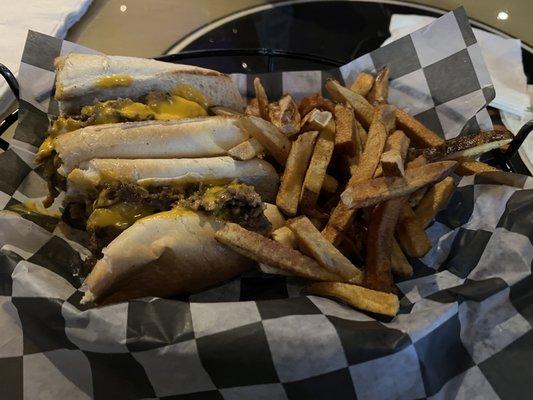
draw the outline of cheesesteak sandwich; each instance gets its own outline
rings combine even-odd
[[[57,58],[55,62],[56,76],[56,98],[59,102],[61,114],[75,114],[84,106],[98,102],[121,98],[125,98],[137,101],[151,92],[167,93],[197,104],[205,110],[211,106],[223,106],[240,111],[244,108],[244,103],[236,87],[229,76],[216,71],[194,66],[162,62],[155,60],[130,57],[72,53],[62,57]]]
[[[94,267],[85,282],[87,290],[82,302],[107,303],[145,296],[166,296],[184,293],[192,293],[236,276],[253,265],[250,261],[215,241],[214,234],[228,221],[236,223],[251,230],[265,234],[270,233],[271,225],[265,214],[265,204],[251,186],[238,183],[225,185],[207,186],[193,185],[180,190],[165,188],[159,191],[152,191],[130,184],[111,185],[105,188],[87,221],[87,228],[94,257]],[[131,221],[138,218],[130,227]]]
[[[190,141],[190,136],[182,136],[185,130],[191,135],[198,134],[198,141],[203,142],[210,134],[217,148],[201,156],[222,155],[230,148],[246,140],[230,119],[225,121],[221,118],[200,120],[190,125],[177,125],[165,122],[188,118],[206,117],[211,107],[224,107],[238,113],[242,112],[244,104],[238,89],[229,76],[215,71],[197,67],[131,57],[79,54],[72,53],[56,59],[55,66],[56,73],[55,98],[59,104],[60,115],[52,121],[47,135],[35,157],[36,163],[45,165],[45,176],[49,182],[50,197],[44,202],[46,206],[51,205],[59,187],[64,189],[64,179],[55,172],[63,162],[58,154],[72,154],[76,163],[76,157],[114,157],[131,158],[194,157],[194,155],[176,153],[175,149]],[[110,153],[98,154],[98,149],[87,151],[87,146],[94,146],[97,142],[102,147],[112,149]],[[146,126],[113,126],[120,123],[149,121]],[[60,140],[56,140],[64,134],[73,131],[78,132]],[[168,150],[160,154],[162,148],[167,146]],[[93,125],[104,125],[101,130]],[[151,147],[152,153],[145,153]],[[64,168],[70,168],[68,161]],[[73,143],[84,148],[78,149]],[[177,136],[182,139],[172,141]],[[113,140],[112,135],[119,136]]]
[[[202,68],[131,57],[80,54],[72,53],[57,59],[55,63],[56,74],[55,97],[59,104],[60,116],[53,120],[46,139],[41,146],[41,151],[46,153],[55,137],[63,133],[94,125],[136,121],[159,120],[174,120],[208,115],[208,108],[215,106],[222,106],[241,112],[244,106],[241,95],[230,77],[219,72]],[[40,150],[36,158],[43,157]]]
[[[240,117],[209,116],[175,121],[157,121],[131,122],[90,126],[56,136],[46,146],[42,145],[36,156],[36,162],[43,164],[45,177],[48,181],[50,196],[46,203],[50,205],[59,192],[65,189],[65,177],[82,163],[97,158],[144,159],[189,158],[228,155],[228,150],[249,139],[249,132],[240,125]]]
[[[187,291],[192,292],[237,275],[250,265],[249,261],[214,241],[214,233],[227,220],[257,232],[269,233],[271,225],[265,215],[266,206],[262,199],[274,199],[279,178],[273,167],[264,160],[237,161],[227,157],[214,158],[150,160],[94,159],[85,166],[74,170],[68,175],[64,217],[70,224],[87,230],[90,249],[94,255],[89,262],[94,268],[86,281],[89,291],[85,301],[105,302],[147,295],[166,296]]]

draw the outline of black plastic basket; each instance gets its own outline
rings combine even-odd
[[[243,49],[217,49],[184,51],[179,53],[161,56],[155,58],[165,62],[192,64],[214,69],[227,69],[221,68],[221,63],[226,62],[231,70],[231,65],[240,65],[248,60],[254,60],[254,73],[261,73],[274,72],[276,65],[280,65],[279,60],[295,62],[303,69],[321,69],[325,70],[343,65],[346,61],[337,60],[315,55],[263,48]],[[517,152],[522,144],[533,129],[533,120],[528,122],[523,126],[505,151],[498,149],[493,150],[482,157],[482,161],[506,171],[532,175],[521,159]],[[9,143],[1,137],[8,128],[17,120],[18,110],[7,116],[4,120],[0,121],[0,147],[5,150],[9,147]],[[0,73],[7,82],[15,97],[19,100],[19,86],[15,77],[9,69],[0,63]]]

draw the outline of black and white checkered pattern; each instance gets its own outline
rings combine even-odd
[[[99,308],[80,306],[80,279],[77,274],[86,251],[82,233],[65,225],[53,216],[20,215],[13,212],[0,214],[0,385],[2,399],[154,399],[421,399],[517,399],[530,397],[533,332],[533,279],[530,274],[533,255],[533,178],[498,172],[463,178],[448,205],[428,229],[435,247],[424,259],[411,259],[416,276],[399,284],[402,294],[400,315],[392,319],[366,314],[328,299],[299,295],[305,282],[298,278],[263,274],[255,271],[199,294],[171,299],[146,298]],[[437,87],[436,72],[444,82],[450,69],[458,81],[464,76],[446,63],[477,52],[463,9],[458,9],[411,36],[362,58],[369,64],[362,68],[360,59],[334,73],[296,73],[294,80],[285,74],[270,77],[278,91],[305,94],[319,90],[329,74],[349,80],[351,72],[392,63],[394,90],[415,93],[423,86],[411,74],[425,77],[428,96],[410,102],[413,114],[432,114],[442,127],[449,127],[448,109],[467,122],[488,102],[473,92],[490,96],[490,81],[482,81],[482,63],[472,63],[477,84],[452,85],[453,96]],[[47,125],[46,111],[57,109],[50,97],[51,85],[34,88],[22,79],[21,123],[9,150],[0,155],[0,207],[44,196],[45,189],[41,171],[33,167],[31,159]],[[21,71],[28,65],[45,78],[51,73],[53,57],[75,45],[30,32]],[[454,107],[455,97],[473,99],[469,110]],[[244,93],[251,78],[235,76]],[[439,54],[423,53],[420,47],[439,48]],[[453,20],[459,31],[448,31]],[[444,25],[448,39],[441,44]]]

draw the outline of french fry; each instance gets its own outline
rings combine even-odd
[[[383,152],[387,138],[386,128],[376,116],[369,130],[367,139],[364,150],[359,163],[356,167],[349,182],[349,185],[354,185],[372,178],[379,164],[382,152]]]
[[[277,229],[272,232],[272,236],[273,240],[286,245],[293,249],[297,249],[297,239],[295,235],[291,229],[286,226],[284,226]]]
[[[274,231],[281,227],[285,226],[286,222],[285,218],[280,211],[276,205],[269,203],[265,203],[264,215],[268,219],[271,224],[272,228]]]
[[[395,238],[392,245],[391,260],[391,269],[394,275],[404,279],[411,278],[413,274],[413,269],[400,247],[400,246]]]
[[[356,128],[356,139],[355,139],[358,145],[358,148],[360,144],[361,151],[363,151],[366,144],[367,138],[367,133],[364,127],[363,127],[356,118],[355,122]]]
[[[396,198],[377,205],[372,212],[368,229],[367,244],[367,250],[365,274],[365,286],[371,289],[386,292],[392,292],[394,289],[391,268],[391,256],[393,245],[393,238],[401,207],[405,203],[405,199],[401,198]]]
[[[228,154],[235,159],[240,160],[249,160],[258,156],[264,153],[264,149],[262,145],[253,137],[228,150]]]
[[[424,197],[423,197],[415,211],[415,217],[417,221],[424,229],[431,221],[444,206],[453,192],[454,188],[454,181],[452,177],[448,177],[440,182],[429,188]]]
[[[410,141],[408,137],[400,130],[396,130],[388,137],[385,145],[385,149],[380,161],[384,176],[403,176],[404,172],[404,163],[409,145]]]
[[[395,316],[399,309],[399,302],[398,297],[394,294],[381,292],[365,288],[360,286],[336,282],[316,282],[304,288],[303,293],[305,294],[336,298],[341,300],[358,309],[389,316]]]
[[[258,103],[259,115],[264,119],[269,121],[269,101],[265,90],[261,82],[260,78],[256,77],[253,82],[256,96]]]
[[[317,131],[302,133],[292,145],[283,174],[281,178],[281,182],[276,199],[276,204],[287,216],[295,216],[297,211],[298,205],[306,171],[308,167],[318,133]]]
[[[272,232],[272,239],[279,243],[289,247],[289,248],[296,249],[297,247],[297,240],[293,232],[287,227],[284,226],[277,229]],[[282,275],[289,276],[294,276],[294,274],[284,270],[277,268],[271,266],[263,263],[259,263],[259,267],[263,273]]]
[[[339,184],[337,179],[330,175],[326,174],[322,185],[322,190],[328,193],[335,193],[337,190]]]
[[[318,109],[322,111],[328,111],[333,113],[335,104],[331,100],[327,99],[317,93],[306,97],[301,100],[299,104],[299,109],[300,115],[305,116],[314,109]]]
[[[257,98],[254,98],[250,100],[245,109],[245,115],[250,116],[260,117],[258,102]]]
[[[478,161],[462,161],[458,166],[455,171],[457,174],[462,176],[473,175],[484,172],[499,171],[498,169],[485,163]]]
[[[324,268],[331,272],[341,276],[347,281],[360,284],[363,280],[363,273],[356,267],[345,257],[331,243],[324,239],[320,232],[311,222],[307,217],[299,217],[288,222],[288,226],[296,236],[300,250],[304,253],[312,257]]]
[[[428,187],[424,187],[411,194],[408,201],[410,206],[413,208],[417,206],[419,202],[426,192]],[[411,169],[420,167],[427,164],[427,159],[421,155],[407,163],[407,168]]]
[[[220,106],[214,106],[209,108],[209,110],[212,114],[222,116],[229,116],[242,115],[243,113],[228,107]]]
[[[278,102],[269,104],[268,113],[269,111],[269,120],[284,134],[288,137],[290,137],[296,134],[300,131],[300,125],[301,117],[296,103],[290,95],[286,94]]]
[[[375,79],[375,81],[371,89],[366,97],[371,104],[383,104],[387,103],[388,99],[388,95],[389,81],[390,70],[388,66],[384,66],[378,73]]]
[[[452,173],[457,163],[454,161],[443,161],[430,164],[414,169],[406,170],[404,177],[383,177],[360,183],[357,185],[349,185],[341,195],[341,201],[349,209],[368,207],[395,197],[404,196],[412,193],[422,187],[441,180]]]
[[[303,183],[300,200],[300,207],[303,212],[307,214],[315,208],[325,177],[327,168],[331,160],[334,148],[334,143],[335,133],[334,122],[330,120],[330,125],[326,128],[321,130],[315,145],[313,152]]]
[[[226,223],[224,227],[215,233],[215,239],[221,243],[228,246],[238,253],[253,260],[309,279],[321,281],[342,281],[341,277],[323,268],[313,259],[285,245],[265,237],[255,232],[249,231],[237,224],[231,223]]]
[[[396,124],[395,107],[390,105],[385,104],[381,104],[375,107],[374,119],[376,118],[385,126],[387,134],[391,134],[392,132],[396,130]]]
[[[446,160],[450,159],[462,161],[465,158],[474,158],[484,153],[510,143],[514,137],[512,133],[506,130],[492,130],[470,135],[457,137],[424,149],[412,149],[409,154],[416,156],[423,154],[430,162],[438,160]]]
[[[356,157],[358,162],[358,157],[362,148],[358,146],[359,142],[355,140],[356,130],[355,117],[352,109],[340,104],[336,104],[334,113],[336,126],[335,137],[335,150],[336,154],[343,154],[352,157]]]
[[[354,134],[353,138],[355,145],[356,153],[353,159],[353,165],[357,165],[360,163],[362,155],[364,151],[367,139],[367,133],[360,123],[355,119],[354,128]]]
[[[444,140],[434,132],[425,126],[413,117],[398,108],[395,108],[397,127],[405,133],[410,139],[413,144],[419,147],[425,147],[436,146],[444,144]]]
[[[319,131],[325,128],[330,122],[332,118],[332,113],[328,111],[320,111],[319,109],[315,108],[307,114],[304,117],[301,122],[301,131],[317,130]]]
[[[356,116],[365,128],[369,127],[373,120],[374,108],[364,97],[343,86],[337,81],[331,79],[326,82],[326,89],[333,99],[341,103],[348,103],[353,109]]]
[[[370,128],[366,144],[359,163],[354,169],[351,177],[348,183],[348,187],[354,187],[361,183],[372,179],[379,162],[386,140],[386,131],[384,126],[376,117]],[[326,239],[335,245],[339,244],[342,238],[342,232],[346,231],[352,220],[355,211],[351,211],[341,200],[331,214],[330,219],[322,233]]]
[[[240,119],[237,123],[261,144],[266,151],[281,165],[284,166],[287,160],[291,148],[292,142],[271,123],[261,118],[252,116],[248,116]]]
[[[405,204],[402,209],[398,224],[396,228],[396,238],[401,248],[408,255],[412,257],[423,257],[432,247],[431,243],[422,225],[417,221],[414,213],[410,206]]]
[[[360,95],[366,97],[372,88],[375,79],[373,75],[368,73],[362,72],[356,76],[356,78],[350,87],[350,91],[351,90]]]

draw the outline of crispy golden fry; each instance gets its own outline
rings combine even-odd
[[[459,175],[464,176],[469,175],[473,175],[484,172],[497,171],[500,170],[483,162],[477,161],[462,161],[458,166],[455,172]]]
[[[220,106],[214,106],[209,108],[209,112],[213,114],[214,115],[225,116],[229,116],[242,115],[243,113],[228,107]]]
[[[279,243],[289,247],[289,248],[296,249],[297,247],[297,240],[294,234],[288,227],[282,226],[272,232],[272,239]],[[272,274],[291,276],[294,276],[294,274],[284,270],[277,268],[271,266],[263,263],[259,263],[259,266],[262,272]]]
[[[282,166],[286,163],[291,147],[292,142],[273,125],[269,122],[261,118],[252,116],[248,116],[241,119],[237,123],[259,142],[270,155]]]
[[[301,131],[317,130],[320,131],[328,125],[332,119],[332,113],[328,111],[322,111],[316,108],[304,116],[301,122]]]
[[[403,176],[404,172],[404,163],[409,145],[410,141],[408,137],[400,130],[395,130],[387,139],[384,152],[381,157],[381,167],[385,176]]]
[[[313,153],[306,172],[300,199],[300,209],[306,214],[314,210],[325,178],[327,168],[330,162],[333,153],[335,133],[334,122],[330,120],[330,125],[321,131],[316,142]]]
[[[444,140],[434,132],[425,126],[413,117],[402,110],[395,108],[397,128],[404,132],[415,146],[422,147],[438,146],[444,144]]]
[[[341,277],[323,268],[313,259],[285,245],[265,237],[255,232],[249,231],[237,224],[231,223],[227,223],[224,227],[215,233],[215,239],[220,242],[228,246],[238,253],[259,262],[309,279],[321,281],[342,281]]]
[[[448,177],[440,182],[429,188],[424,197],[423,197],[415,211],[415,217],[418,223],[424,228],[428,226],[428,225],[438,212],[444,207],[454,190],[454,181],[452,177]]]
[[[381,292],[350,284],[335,282],[317,282],[305,287],[303,293],[313,295],[328,297],[333,297],[343,301],[358,309],[389,316],[395,316],[399,309],[399,302],[398,297],[394,294]]]
[[[387,292],[394,292],[392,273],[391,270],[391,256],[393,244],[394,231],[399,217],[400,209],[405,202],[404,198],[396,198],[377,205],[372,212],[368,229],[367,242],[367,250],[365,274],[365,286],[372,289]]]
[[[431,243],[422,225],[416,220],[415,215],[411,207],[406,204],[402,209],[399,221],[396,230],[396,237],[401,248],[408,255],[412,257],[423,257],[432,247]]]
[[[288,222],[288,226],[294,233],[298,241],[298,246],[302,252],[312,257],[323,267],[331,272],[341,276],[347,281],[360,284],[363,279],[363,273],[356,267],[345,257],[329,242],[323,238],[323,237],[310,220],[306,217],[299,217]]]
[[[249,101],[245,110],[245,115],[260,117],[258,102],[257,98],[254,98]]]
[[[463,161],[464,158],[474,158],[484,153],[510,143],[514,137],[512,133],[506,130],[493,130],[465,136],[459,136],[455,138],[447,140],[439,145],[435,145],[424,149],[411,149],[409,153],[415,156],[422,154],[431,162],[438,160],[446,160],[450,159]]]
[[[386,128],[385,127],[378,118],[375,118],[369,130],[367,139],[364,150],[359,163],[354,170],[351,178],[349,184],[353,185],[360,182],[366,181],[372,178],[379,164],[381,156],[383,152],[387,138]]]
[[[282,176],[279,190],[276,199],[276,204],[287,216],[295,216],[297,211],[298,205],[306,171],[308,167],[318,133],[317,131],[302,133],[293,144]]]
[[[322,185],[322,190],[328,193],[334,193],[337,191],[338,185],[339,184],[337,179],[330,175],[326,174]]]
[[[391,260],[391,269],[394,275],[404,279],[411,278],[413,274],[413,269],[400,247],[400,246],[395,238],[392,245]]]
[[[295,235],[289,227],[284,226],[277,229],[272,232],[272,236],[273,240],[286,245],[293,249],[297,249],[297,239]]]
[[[360,183],[372,179],[378,165],[386,140],[386,131],[384,126],[376,117],[370,128],[366,144],[359,163],[354,169],[351,177],[348,183],[348,187],[352,186],[356,186]],[[331,214],[330,219],[322,233],[326,239],[335,245],[339,244],[342,238],[342,232],[346,231],[352,220],[355,211],[351,211],[341,200]]]
[[[261,155],[264,153],[264,149],[262,145],[253,137],[246,141],[243,142],[229,150],[228,149],[228,154],[235,159],[240,160],[249,160],[256,157]]]
[[[277,207],[276,205],[270,203],[266,203],[265,202],[266,206],[264,210],[264,214],[272,225],[272,230],[276,230],[281,227],[285,226],[286,222],[285,218]]]
[[[340,83],[331,79],[326,82],[326,89],[333,99],[341,103],[348,103],[353,109],[356,116],[366,129],[372,123],[374,112],[374,107],[362,96],[341,85]]]
[[[403,163],[405,161],[410,141],[410,140],[401,130],[397,130],[388,136],[386,143],[384,151],[387,152],[393,150],[399,153],[399,154]],[[417,161],[418,164],[422,161]]]
[[[355,139],[356,130],[355,117],[352,109],[340,104],[336,104],[334,113],[336,126],[335,139],[335,150],[336,154],[343,154],[352,157],[356,157],[359,155],[361,148],[357,148],[358,143]]]
[[[258,102],[258,106],[260,117],[268,121],[269,121],[269,101],[265,90],[261,82],[260,78],[256,77],[253,82],[256,96]]]
[[[277,102],[269,104],[269,120],[284,134],[288,137],[290,137],[296,134],[300,131],[300,127],[301,117],[296,103],[290,95],[286,94]]]
[[[375,107],[375,111],[374,118],[376,118],[385,126],[387,134],[390,134],[396,130],[396,124],[395,107],[391,105],[382,104]]]
[[[316,93],[316,94],[311,95],[304,98],[300,101],[299,108],[300,115],[305,116],[314,109],[318,109],[322,111],[328,111],[333,113],[335,104],[331,100],[323,98],[320,94]]]
[[[411,207],[416,207],[421,199],[425,194],[427,190],[427,187],[423,187],[410,195],[408,202]],[[412,160],[407,163],[407,169],[412,169],[420,167],[427,164],[427,159],[423,156],[419,156]]]
[[[444,161],[430,164],[414,169],[406,170],[404,177],[383,177],[360,183],[357,185],[349,185],[341,195],[341,201],[349,208],[363,208],[395,197],[404,196],[412,193],[422,187],[441,180],[452,173],[458,162],[453,161]]]
[[[359,147],[359,143],[360,143],[360,147],[363,152],[367,139],[367,132],[363,126],[362,126],[356,118],[355,123],[357,129],[356,130],[356,141]]]
[[[375,179],[381,177],[384,175],[382,165],[381,167],[381,162],[376,169],[375,174],[374,172],[373,179]],[[383,158],[383,153],[382,156]]]
[[[356,154],[353,158],[353,164],[356,165],[360,163],[362,155],[364,151],[367,139],[367,132],[359,122],[354,118],[354,134],[353,139],[355,143]]]
[[[360,72],[350,87],[349,89],[362,96],[366,97],[372,88],[375,79],[373,75],[369,74],[370,73]]]
[[[384,104],[388,102],[388,96],[389,82],[390,70],[388,66],[384,66],[378,73],[375,79],[375,81],[370,91],[366,97],[371,104]]]

